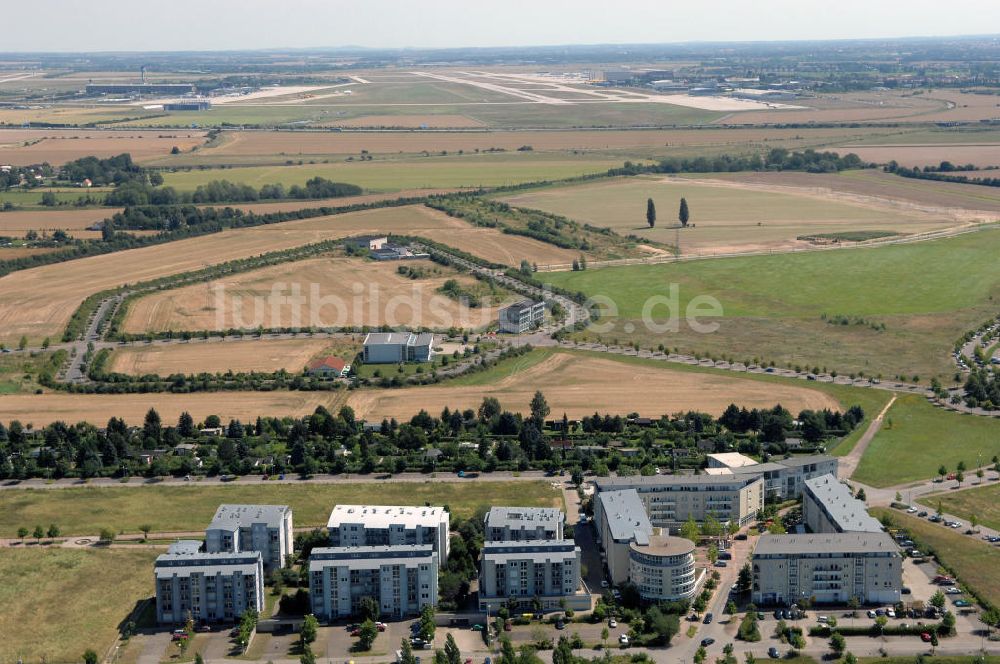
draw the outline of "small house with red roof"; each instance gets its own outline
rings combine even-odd
[[[309,375],[329,377],[339,377],[345,375],[349,368],[345,361],[339,357],[331,356],[327,356],[315,359],[308,364],[306,370]]]

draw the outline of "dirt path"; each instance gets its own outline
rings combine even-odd
[[[876,434],[880,429],[885,416],[889,409],[895,402],[897,395],[893,394],[891,398],[878,415],[873,419],[868,428],[862,435],[856,443],[850,453],[840,458],[838,475],[843,479],[847,479],[851,477],[857,468],[863,455],[867,447]]]

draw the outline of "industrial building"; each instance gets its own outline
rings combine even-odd
[[[544,318],[545,306],[544,302],[537,302],[529,300],[523,300],[500,309],[498,314],[499,330],[503,332],[518,334],[529,332],[539,325]]]
[[[206,551],[210,553],[237,553],[255,551],[260,552],[265,571],[269,572],[284,567],[288,557],[292,555],[294,542],[292,512],[288,505],[253,505],[223,504],[218,509],[206,531]]]
[[[437,555],[439,564],[443,567],[448,559],[450,514],[441,507],[389,506],[336,505],[331,513],[327,525],[331,547],[381,547],[403,545],[430,545]]]
[[[693,542],[687,539],[659,534],[648,535],[637,533],[637,537],[629,544],[629,579],[637,588],[642,599],[652,602],[688,599],[694,596],[697,585],[694,555],[695,546]]]
[[[207,623],[218,622],[234,623],[248,608],[261,612],[264,608],[264,569],[260,551],[202,553],[200,541],[180,541],[170,546],[167,553],[157,557],[154,566],[157,622],[161,624],[183,624],[190,617],[197,622]]]
[[[627,581],[629,577],[629,550],[632,542],[641,539],[647,540],[653,533],[653,527],[647,515],[645,505],[634,488],[620,491],[600,491],[594,499],[594,524],[599,542],[603,550],[609,578],[612,584],[618,585]]]
[[[591,596],[582,585],[580,578],[581,549],[571,540],[551,541],[485,542],[480,555],[479,598],[479,609],[493,612],[504,606],[514,605],[515,610],[530,610],[538,600],[545,611],[562,609],[587,610],[591,609]]]
[[[361,599],[368,597],[376,599],[382,616],[397,618],[418,614],[425,605],[437,606],[439,557],[432,544],[395,544],[390,546],[359,546],[314,548],[309,556],[309,586],[313,612],[319,619],[330,620],[357,615]]]
[[[846,604],[853,598],[864,604],[893,604],[900,601],[902,582],[902,558],[892,538],[886,533],[846,533],[786,535],[764,534],[760,539],[752,556],[753,587],[751,600],[758,605],[790,605],[806,599],[818,604]]]
[[[212,106],[211,102],[207,100],[186,100],[184,101],[168,102],[163,104],[163,110],[168,112],[173,111],[202,111],[211,110]]]
[[[179,96],[195,93],[195,87],[191,84],[142,83],[94,84],[87,84],[84,92],[88,95],[144,95]]]
[[[406,332],[397,332],[389,333],[373,332],[366,335],[363,345],[363,359],[366,364],[382,364],[408,362],[430,362],[433,358],[434,335],[430,333],[417,334]]]
[[[803,504],[803,521],[812,533],[881,532],[883,528],[880,522],[868,513],[864,502],[855,498],[848,487],[831,474],[804,481]]]
[[[494,542],[509,541],[544,540],[563,541],[564,525],[563,512],[556,508],[522,507],[501,507],[493,506],[485,517],[484,537],[486,541]]]

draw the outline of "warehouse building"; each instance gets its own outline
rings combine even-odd
[[[439,565],[444,566],[447,560],[449,549],[449,513],[441,507],[336,505],[332,511],[327,524],[331,547],[360,547],[408,545],[430,545],[438,557]]]
[[[758,605],[790,605],[806,599],[818,604],[845,604],[853,598],[864,604],[893,604],[900,601],[902,582],[902,558],[892,538],[886,533],[852,533],[781,535],[766,534],[761,537],[752,556],[753,587],[751,600]]]
[[[313,612],[319,619],[330,620],[358,615],[361,599],[368,597],[376,599],[382,616],[397,618],[418,614],[425,605],[436,606],[438,593],[438,570],[440,562],[433,546],[429,544],[397,544],[390,546],[359,546],[314,548],[309,556],[309,586]]]
[[[518,334],[530,332],[540,324],[544,318],[545,304],[540,301],[523,300],[500,309],[498,314],[499,330],[503,332]]]
[[[562,541],[564,532],[564,517],[562,511],[556,508],[522,507],[501,507],[493,506],[485,517],[485,540],[494,542],[503,541],[547,540]]]
[[[635,488],[621,491],[602,491],[596,495],[594,502],[594,523],[599,543],[603,549],[609,577],[612,584],[618,585],[627,581],[629,577],[629,553],[632,542],[645,539],[646,542],[653,533],[653,527],[647,515],[645,506]]]
[[[855,498],[848,487],[832,475],[826,475],[805,481],[803,496],[803,521],[812,533],[876,532],[884,531],[881,523],[869,514],[864,502]]]
[[[391,333],[368,333],[365,338],[363,346],[363,359],[366,364],[382,364],[408,362],[430,362],[433,358],[434,335],[430,333],[417,334],[406,332],[395,332]]]
[[[154,564],[156,599],[156,619],[159,624],[183,624],[190,617],[197,622],[208,623],[220,622],[233,623],[249,608],[261,612],[264,608],[264,572],[262,556],[259,551],[206,553],[201,551],[201,541],[181,541],[170,546],[167,553],[158,556]]]
[[[572,540],[556,541],[485,542],[480,555],[479,596],[479,610],[495,612],[501,607],[513,605],[515,610],[531,610],[537,600],[545,611],[562,609],[587,610],[591,609],[591,596],[582,585],[580,578],[581,550]]]
[[[191,84],[146,83],[103,84],[86,84],[85,89],[86,95],[161,95],[180,96],[195,93],[195,86]]]
[[[218,509],[206,531],[206,551],[210,553],[237,553],[255,551],[260,552],[266,573],[284,567],[287,560],[293,553],[294,533],[291,507],[284,505],[253,505],[223,504]]]

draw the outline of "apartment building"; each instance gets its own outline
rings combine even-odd
[[[544,318],[545,306],[544,302],[539,301],[523,300],[502,308],[498,312],[499,331],[509,333],[520,334],[529,332],[542,322]]]
[[[206,552],[211,553],[236,553],[256,551],[261,552],[265,573],[284,567],[287,559],[293,554],[294,541],[292,511],[288,505],[256,505],[224,504],[219,507],[206,531]]]
[[[486,541],[563,540],[564,520],[563,512],[556,508],[520,507],[501,507],[493,506],[485,517],[484,535]]]
[[[752,600],[757,605],[790,605],[805,599],[821,604],[846,604],[852,597],[865,604],[891,604],[900,601],[902,582],[902,558],[893,540],[887,533],[852,532],[825,534],[784,535],[764,534],[760,539],[752,556],[753,585]]]
[[[485,542],[480,556],[479,599],[479,610],[495,611],[512,601],[518,609],[531,609],[536,599],[541,602],[543,610],[555,610],[564,606],[575,610],[587,610],[591,608],[591,596],[581,584],[580,575],[581,549],[572,541],[549,541]]]
[[[312,611],[319,619],[330,620],[357,615],[362,598],[371,597],[378,602],[381,615],[396,618],[418,614],[425,605],[437,606],[439,556],[432,543],[371,546],[328,547],[312,549],[309,560],[309,582]]]
[[[869,515],[864,502],[855,498],[848,487],[831,474],[804,481],[803,502],[803,522],[812,533],[870,532],[875,533],[883,531],[882,524],[875,518]]]
[[[647,515],[645,506],[635,488],[621,491],[602,491],[596,495],[594,502],[594,524],[599,542],[603,550],[604,559],[610,580],[613,585],[618,585],[627,581],[629,577],[630,546],[632,542],[644,537],[648,540],[653,533],[653,527]]]
[[[634,489],[643,503],[649,520],[654,527],[671,528],[676,529],[690,518],[701,523],[710,515],[722,522],[736,522],[742,526],[750,523],[764,506],[763,491],[763,479],[754,475],[707,474],[703,475],[665,475],[600,478],[594,481],[598,493]]]
[[[437,556],[439,566],[443,567],[446,563],[449,550],[449,514],[443,507],[393,506],[338,505],[333,508],[327,524],[331,547],[346,547],[412,545],[430,544]]]
[[[717,470],[722,474],[730,474],[741,477],[760,477],[764,483],[764,495],[766,499],[775,500],[795,499],[802,495],[805,481],[828,474],[837,477],[839,461],[836,457],[825,455],[793,456],[792,457],[754,465],[747,465]]]
[[[264,609],[264,568],[260,551],[224,552],[201,552],[201,541],[181,541],[170,546],[167,553],[158,556],[154,564],[157,622],[161,624],[182,624],[190,617],[197,622],[207,623],[220,622],[233,623],[247,610],[253,609],[259,612]]]
[[[694,596],[697,584],[694,555],[695,544],[687,539],[658,534],[647,535],[638,532],[636,538],[629,544],[629,579],[637,588],[642,599],[651,602],[689,599]]]

